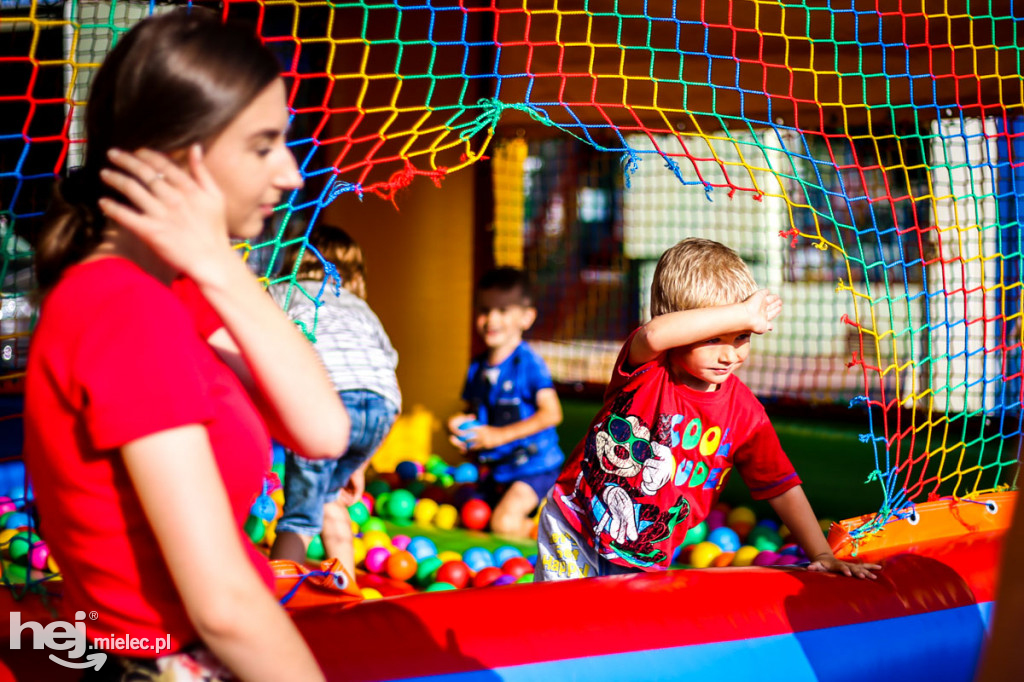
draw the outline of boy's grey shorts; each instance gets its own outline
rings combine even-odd
[[[640,570],[617,565],[602,557],[589,545],[569,523],[553,500],[553,495],[557,493],[553,490],[545,500],[539,515],[538,540],[538,552],[534,575],[534,582],[564,580],[591,577],[636,573]]]

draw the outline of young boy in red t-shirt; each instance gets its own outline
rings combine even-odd
[[[737,470],[756,500],[767,500],[810,558],[809,569],[872,578],[877,565],[847,563],[834,556],[761,404],[734,374],[749,355],[751,335],[768,332],[782,305],[778,296],[758,288],[748,268],[734,251],[717,242],[692,238],[681,241],[660,257],[650,295],[652,320],[632,333],[619,354],[602,408],[563,469],[541,513],[535,580],[542,581],[666,569],[687,531],[707,517],[733,469]]]

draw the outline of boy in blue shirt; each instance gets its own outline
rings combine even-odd
[[[469,453],[489,470],[481,482],[481,488],[493,508],[490,530],[501,535],[530,537],[534,526],[531,515],[557,478],[564,459],[554,427],[562,422],[562,409],[549,372],[543,360],[522,339],[523,333],[531,327],[536,318],[525,273],[515,268],[501,267],[486,273],[477,284],[474,325],[487,350],[472,360],[461,396],[467,405],[466,411],[451,417],[448,422],[452,444],[463,453]]]

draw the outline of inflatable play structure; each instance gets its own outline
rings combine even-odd
[[[971,680],[994,603],[1001,544],[1014,504],[1022,415],[1021,156],[1024,151],[1024,81],[1020,78],[1019,9],[1011,2],[873,0],[841,8],[794,0],[671,3],[531,0],[414,0],[410,2],[223,0],[224,15],[250,21],[286,64],[296,154],[307,183],[282,206],[266,239],[241,247],[269,283],[294,279],[276,269],[278,253],[326,220],[347,224],[369,254],[386,253],[390,281],[370,290],[403,360],[405,400],[445,413],[468,355],[471,264],[513,264],[529,269],[538,278],[540,315],[533,339],[560,384],[581,389],[604,382],[619,342],[646,314],[647,291],[657,255],[684,235],[707,236],[733,245],[750,264],[757,279],[787,301],[785,324],[761,341],[745,382],[772,407],[830,420],[839,409],[862,426],[863,477],[831,481],[836,488],[867,484],[878,502],[829,532],[837,552],[885,565],[878,582],[857,581],[786,567],[705,568],[559,584],[526,584],[415,594],[381,581],[382,599],[367,600],[327,569],[280,566],[280,592],[331,679],[432,679],[886,679]],[[18,460],[17,394],[33,320],[30,251],[19,235],[40,218],[53,178],[81,161],[81,111],[91,74],[113,42],[138,19],[167,5],[123,0],[10,0],[0,11],[0,387],[6,392],[1,457]],[[10,611],[52,621],[60,587],[31,537],[14,557],[0,530]],[[11,497],[7,531],[32,532],[24,475],[4,482]],[[22,649],[8,668],[39,664]],[[835,455],[824,448],[804,469]]]

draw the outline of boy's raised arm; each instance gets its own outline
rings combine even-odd
[[[628,362],[630,366],[636,367],[649,361],[668,350],[713,338],[720,334],[748,330],[760,334],[772,329],[771,321],[781,312],[782,303],[780,297],[766,290],[759,290],[741,303],[672,312],[657,316],[644,325],[634,336],[630,347]]]

